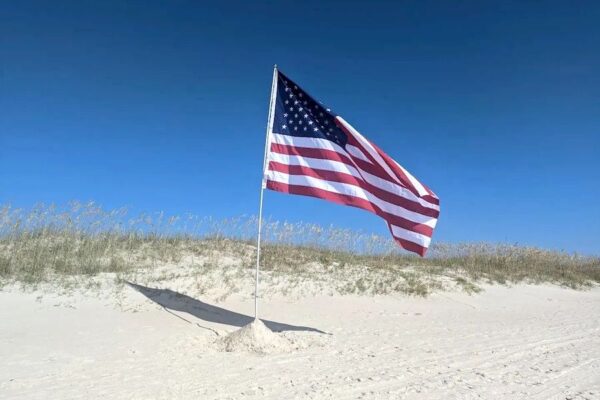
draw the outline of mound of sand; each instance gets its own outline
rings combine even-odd
[[[229,334],[221,339],[224,350],[228,352],[249,352],[261,354],[284,352],[291,350],[293,346],[289,341],[273,332],[259,320],[254,320],[253,322]]]

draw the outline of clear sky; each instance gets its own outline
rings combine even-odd
[[[599,255],[600,249],[600,2],[514,2],[446,1],[342,2],[308,0],[295,2],[106,1],[2,2],[0,8],[0,202],[24,208],[39,202],[63,204],[69,200],[95,200],[107,208],[125,206],[141,211],[189,212],[222,218],[257,213],[268,99],[274,63],[318,99],[334,109],[439,195],[442,210],[434,241],[485,241],[518,243]],[[367,212],[310,198],[266,192],[265,213],[276,219],[313,222],[388,235],[384,221]]]

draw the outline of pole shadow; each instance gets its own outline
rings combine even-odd
[[[163,289],[151,288],[127,281],[126,284],[146,297],[164,308],[168,311],[173,310],[187,313],[207,322],[213,322],[238,327],[242,327],[252,322],[254,317],[228,310],[224,308],[208,304],[181,293],[176,292],[169,289]],[[293,331],[302,331],[315,332],[323,334],[327,333],[318,329],[310,327],[293,325],[262,319],[261,320],[268,328],[274,332]],[[173,314],[180,318],[177,314]]]

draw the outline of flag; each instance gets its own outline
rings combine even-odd
[[[316,100],[285,75],[276,70],[273,89],[274,95],[271,112],[272,120],[268,137],[264,181],[266,188],[281,192],[314,197],[345,205],[357,207],[372,212],[385,220],[394,239],[402,248],[423,256],[430,244],[432,235],[439,215],[439,199],[434,193],[373,143],[367,139],[340,116]]]

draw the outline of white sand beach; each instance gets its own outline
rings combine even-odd
[[[442,292],[423,298],[404,296],[315,295],[295,298],[278,295],[263,299],[259,310],[267,326],[278,332],[279,345],[266,353],[224,348],[223,336],[252,321],[253,303],[249,296],[234,295],[221,302],[186,296],[164,282],[162,289],[130,284],[118,294],[80,291],[65,296],[42,290],[24,292],[7,286],[0,296],[0,399],[238,399],[242,398],[377,399],[600,399],[600,288],[580,291],[547,285],[485,286],[482,293]]]

